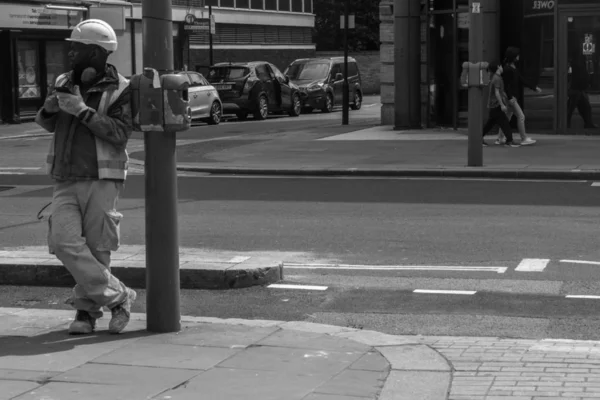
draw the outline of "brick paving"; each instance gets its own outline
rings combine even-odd
[[[433,348],[446,357],[453,367],[453,376],[449,400],[556,400],[560,399],[579,400],[600,399],[600,342],[590,341],[546,340],[519,340],[513,339],[441,337],[424,340]]]

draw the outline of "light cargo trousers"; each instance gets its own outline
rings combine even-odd
[[[120,243],[120,222],[123,216],[115,210],[123,184],[119,182],[107,180],[91,180],[89,181],[61,182],[55,184],[49,226],[48,242],[50,253],[56,255],[73,277],[76,283],[71,298],[66,302],[78,310],[87,311],[95,319],[103,316],[102,308],[106,307],[110,309],[124,302],[127,297],[127,287],[110,272],[111,251],[116,251]]]

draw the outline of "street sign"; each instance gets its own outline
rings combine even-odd
[[[215,17],[216,16],[212,15],[210,17],[210,33],[214,35],[215,33],[216,35],[216,26]]]
[[[355,29],[355,15],[350,15],[348,16],[349,20],[348,29]],[[344,15],[341,15],[340,18],[340,25],[341,29],[345,29],[345,19]]]
[[[211,31],[211,26],[209,19],[200,19],[196,18],[194,14],[186,14],[184,21],[184,30],[189,31]]]
[[[473,2],[472,5],[472,13],[475,14],[480,14],[481,12],[481,3],[479,2]]]

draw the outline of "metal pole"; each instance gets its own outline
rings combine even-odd
[[[208,5],[209,13],[209,67],[213,66],[214,60],[213,47],[213,43],[212,22],[212,5]]]
[[[468,166],[483,166],[482,138],[483,118],[483,88],[471,85],[468,89]],[[483,61],[483,39],[482,12],[481,8],[482,4],[482,0],[469,0],[470,14],[469,49],[469,61],[474,63]]]
[[[421,27],[420,16],[421,0],[394,0],[394,63],[395,99],[394,130],[421,129],[421,46]]]
[[[180,294],[177,193],[176,152],[176,135],[171,132],[144,132],[145,149],[146,233],[146,287],[147,331],[160,333],[177,331],[181,330],[180,317]],[[154,68],[162,74],[173,71],[172,5],[170,0],[142,0],[143,42],[143,61],[145,67]]]
[[[348,69],[348,42],[349,20],[349,10],[350,0],[345,0],[344,21],[344,70],[343,93],[343,114],[342,125],[349,125],[349,92]]]
[[[499,61],[499,25],[498,20],[499,0],[469,0],[470,13],[469,62],[484,62]],[[486,97],[489,93],[489,88],[469,87],[468,102],[469,106],[468,117],[468,166],[483,166],[482,138],[483,122],[487,114]]]

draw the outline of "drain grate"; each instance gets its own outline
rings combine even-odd
[[[15,188],[11,186],[0,186],[0,192],[10,190]]]

